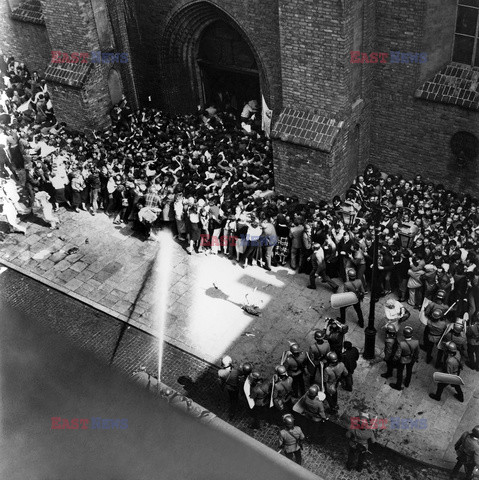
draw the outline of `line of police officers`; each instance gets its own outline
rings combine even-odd
[[[280,432],[280,445],[285,455],[301,464],[301,448],[304,437],[301,427],[295,426],[292,414],[293,401],[303,398],[304,416],[310,421],[305,426],[308,436],[312,438],[320,434],[316,424],[327,419],[326,413],[336,414],[338,410],[338,399],[337,388],[340,383],[350,391],[352,386],[352,373],[345,367],[348,351],[343,352],[344,337],[349,328],[339,320],[328,319],[327,329],[315,331],[314,342],[305,353],[297,343],[291,344],[289,352],[285,353],[282,364],[277,366],[272,381],[268,381],[248,363],[236,367],[229,356],[223,357],[222,366],[218,373],[220,384],[228,393],[230,406],[229,411],[230,419],[235,415],[243,382],[247,377],[250,384],[250,398],[253,403],[251,428],[260,428],[262,419],[270,418],[285,425]],[[426,351],[426,362],[431,363],[433,351],[437,347],[436,367],[449,374],[459,375],[464,365],[464,360],[468,352],[471,368],[476,368],[478,336],[477,323],[468,326],[466,336],[465,325],[460,321],[448,322],[446,312],[453,320],[455,315],[444,302],[445,291],[439,289],[435,298],[426,308],[427,325],[424,331],[422,347],[413,336],[413,329],[409,326],[404,327],[402,340],[398,338],[398,333],[392,324],[387,326],[384,353],[387,370],[381,377],[390,378],[396,369],[397,379],[389,385],[397,391],[409,387],[414,364],[419,361],[419,347]],[[349,445],[348,468],[356,468],[360,471],[363,467],[368,442],[374,442],[374,432],[365,426],[348,431]],[[436,392],[429,395],[433,400],[440,400],[447,383],[438,383]],[[454,384],[457,399],[463,403],[464,396],[460,385]],[[324,392],[328,407],[324,406],[320,392]],[[309,377],[309,387],[306,394],[305,376]],[[361,412],[360,418],[367,419],[369,414]],[[270,411],[270,400],[274,408]]]

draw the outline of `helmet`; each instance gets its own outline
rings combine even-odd
[[[368,420],[370,420],[370,417],[368,413],[366,412],[359,412],[359,413],[358,417],[361,418]]]
[[[392,324],[388,324],[386,327],[386,334],[389,335],[396,335],[397,333],[395,326]]]
[[[316,341],[321,340],[323,340],[325,336],[325,332],[322,330],[317,330],[314,334],[314,338]]]
[[[290,414],[288,414],[283,416],[283,422],[285,426],[289,428],[293,428],[294,426],[294,419],[292,415]]]
[[[316,385],[312,385],[308,390],[308,395],[310,398],[314,398],[318,395],[319,389],[320,388]]]
[[[356,270],[355,270],[351,268],[347,270],[347,275],[350,280],[356,279]]]
[[[464,325],[460,322],[456,322],[453,326],[453,331],[456,333],[461,333],[464,329]]]
[[[439,290],[438,291],[436,294],[436,298],[439,299],[444,299],[446,294],[445,290],[441,290],[443,289]]]
[[[434,309],[436,310],[433,310],[431,315],[433,319],[438,320],[443,317],[443,311],[439,309]]]
[[[476,425],[472,430],[472,436],[479,439],[479,425]]]
[[[290,346],[290,352],[294,354],[299,354],[301,351],[301,349],[299,345],[295,343]]]
[[[244,363],[242,367],[242,371],[244,375],[249,375],[252,371],[252,364],[248,362],[246,363]]]
[[[280,376],[283,376],[287,374],[287,372],[286,368],[282,365],[281,365],[275,368],[276,373]]]
[[[221,361],[223,367],[227,367],[231,366],[232,362],[232,358],[229,356],[227,355],[223,357]]]
[[[338,357],[336,353],[334,352],[329,352],[327,355],[327,359],[329,363],[336,364],[338,361]]]
[[[262,380],[262,377],[260,373],[256,371],[255,370],[252,374],[251,372],[251,378],[254,382]]]
[[[447,352],[448,353],[455,354],[457,351],[457,347],[455,343],[451,341],[449,342],[447,342],[445,346],[446,346]]]
[[[410,326],[405,326],[403,332],[405,338],[411,338],[413,334],[413,328]]]
[[[332,321],[330,325],[330,329],[333,330],[337,330],[341,327],[340,326],[336,321]]]

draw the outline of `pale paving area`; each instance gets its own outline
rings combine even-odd
[[[312,343],[313,331],[326,325],[323,318],[339,314],[329,306],[330,291],[318,281],[318,291],[307,290],[308,278],[285,268],[276,268],[274,272],[268,272],[258,267],[243,269],[221,256],[189,255],[167,235],[162,235],[159,242],[144,242],[133,236],[130,227],[117,227],[103,213],[93,217],[84,211],[78,214],[63,211],[59,214],[63,222],[59,230],[52,231],[27,219],[28,233],[26,237],[17,234],[7,235],[0,245],[0,257],[9,264],[49,282],[76,297],[86,301],[148,332],[157,334],[162,305],[166,303],[167,317],[165,336],[166,340],[206,360],[217,363],[222,354],[227,353],[239,361],[251,361],[268,376],[291,340],[295,340],[305,347]],[[411,386],[401,392],[392,389],[380,375],[386,369],[379,357],[372,363],[361,358],[354,376],[355,384],[353,393],[339,390],[340,421],[346,426],[359,409],[367,408],[381,418],[427,418],[427,430],[402,431],[384,430],[379,435],[379,441],[400,452],[431,464],[449,467],[454,459],[454,442],[463,431],[479,423],[479,375],[466,368],[462,375],[465,382],[465,403],[461,404],[453,397],[453,390],[446,389],[440,402],[432,401],[427,394],[436,390],[432,380],[433,367],[424,364],[424,353],[421,351],[421,362],[416,365]],[[364,343],[363,330],[357,327],[353,308],[348,310],[349,332],[346,337],[361,350]],[[379,332],[376,346],[379,355],[383,344],[383,300],[377,306],[376,315]],[[249,300],[261,307],[261,317],[251,316],[242,310],[246,293]],[[422,328],[417,318],[415,310],[408,322],[421,334]],[[169,293],[162,297],[160,285],[169,284]],[[367,297],[363,305],[366,321],[369,304]],[[72,247],[78,247],[78,253],[66,255]]]

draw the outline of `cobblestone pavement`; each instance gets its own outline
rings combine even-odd
[[[157,365],[158,339],[130,326],[123,332],[124,323],[12,270],[8,269],[0,275],[0,303],[15,308],[32,321],[48,326],[81,348],[93,352],[101,362],[106,362],[122,372],[129,375],[141,365],[145,365],[150,372],[155,373]],[[423,479],[438,480],[447,478],[446,472],[431,467],[427,468],[386,448],[376,447],[369,468],[361,473],[347,471],[344,467],[347,449],[343,428],[328,421],[323,427],[317,440],[307,442],[304,452],[304,466],[326,480],[356,479],[395,480]],[[216,367],[166,342],[163,356],[162,381],[210,410],[226,421],[227,416],[225,399],[216,383]],[[248,430],[249,418],[246,405],[242,404],[236,418],[230,423],[272,448],[276,448],[277,428],[271,423],[266,423],[259,431]]]
[[[240,361],[250,361],[269,377],[291,339],[297,341],[305,348],[313,342],[314,329],[325,327],[325,316],[337,316],[338,311],[330,308],[329,300],[331,292],[319,282],[316,291],[306,289],[308,278],[284,267],[273,268],[273,273],[256,267],[241,268],[223,256],[190,255],[165,232],[160,232],[159,242],[145,242],[136,237],[129,226],[114,226],[111,219],[102,213],[92,217],[88,212],[73,213],[61,209],[60,216],[62,223],[59,230],[52,231],[39,220],[29,216],[24,220],[29,229],[26,236],[16,234],[0,236],[0,259],[80,300],[84,301],[148,333],[158,334],[162,318],[166,316],[165,337],[170,343],[215,364],[225,352]],[[376,306],[377,360],[368,362],[361,358],[355,374],[355,389],[353,393],[339,391],[339,416],[334,420],[343,427],[359,409],[366,409],[382,418],[398,417],[411,419],[426,418],[429,427],[425,430],[403,431],[384,430],[379,442],[400,452],[429,464],[450,467],[455,458],[453,445],[462,432],[479,423],[479,384],[477,374],[466,368],[462,375],[466,383],[464,404],[453,398],[453,391],[446,389],[440,402],[432,401],[427,394],[435,390],[432,378],[434,366],[425,364],[423,351],[414,372],[411,386],[401,392],[391,389],[386,380],[380,377],[385,367],[380,358],[384,337],[384,297]],[[354,310],[349,309],[347,316],[350,329],[347,338],[362,351],[364,344],[364,331],[357,326]],[[255,303],[261,307],[261,317],[250,316],[240,308],[247,302]],[[406,324],[413,326],[419,338],[423,329],[416,310]],[[364,313],[370,309],[367,296],[363,306]]]

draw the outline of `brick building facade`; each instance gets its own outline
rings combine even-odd
[[[456,19],[459,2],[474,6],[474,1],[447,0],[190,0],[4,0],[0,2],[2,51],[25,60],[29,66],[45,74],[58,117],[76,128],[101,128],[109,124],[108,112],[114,102],[112,90],[121,88],[134,106],[152,105],[171,112],[189,113],[212,99],[211,94],[233,97],[241,104],[241,86],[252,92],[256,83],[266,103],[273,111],[273,139],[276,189],[281,192],[316,199],[342,193],[367,163],[377,164],[385,171],[410,176],[420,172],[426,178],[455,189],[476,194],[479,171],[474,135],[478,135],[479,117],[478,68],[467,63],[452,63],[454,36],[461,27]],[[126,64],[104,65],[53,65],[49,63],[51,50],[128,52],[130,61]],[[350,51],[371,52],[426,52],[426,63],[351,63]],[[465,135],[466,131],[473,143],[461,147]],[[453,135],[461,153],[450,148]]]

